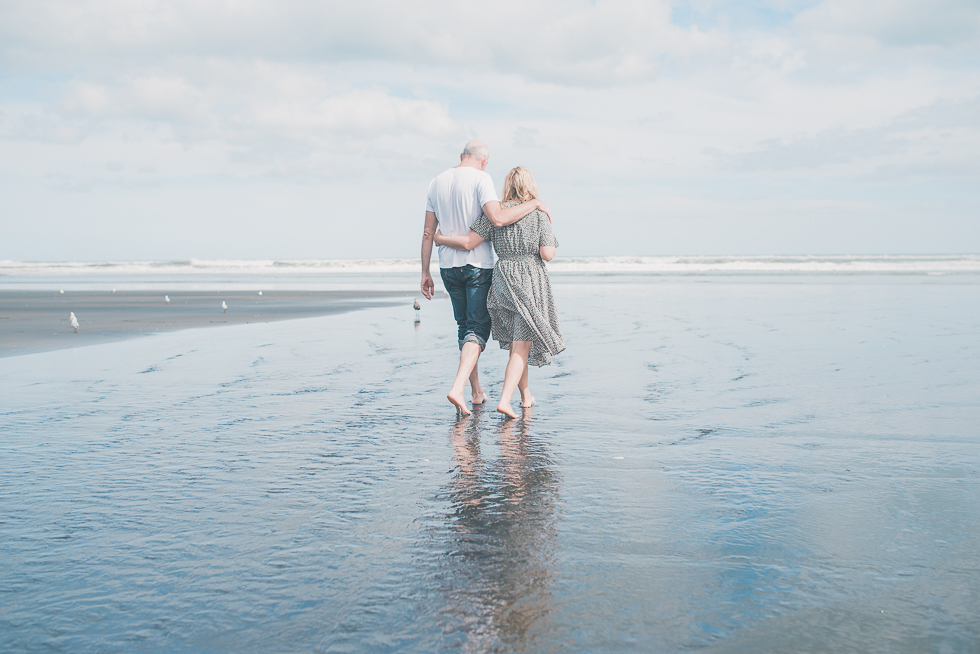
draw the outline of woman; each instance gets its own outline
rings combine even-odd
[[[521,391],[522,407],[531,407],[535,402],[528,389],[528,364],[539,366],[550,364],[552,357],[565,349],[547,271],[544,262],[553,259],[558,244],[547,216],[536,209],[518,222],[499,228],[494,227],[486,215],[480,217],[466,236],[447,237],[437,232],[434,239],[436,244],[468,251],[486,240],[491,241],[498,258],[493,271],[492,283],[487,303],[492,322],[492,334],[502,349],[510,350],[501,398],[496,410],[511,418],[517,417],[510,404],[515,387]],[[521,166],[508,172],[504,183],[503,208],[538,198],[538,191],[532,173]]]

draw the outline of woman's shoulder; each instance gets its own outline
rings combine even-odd
[[[542,226],[546,223],[550,223],[550,220],[547,214],[540,210],[536,209],[530,215],[535,218],[539,226]]]
[[[525,226],[536,225],[540,226],[543,221],[549,221],[548,215],[538,209],[534,209],[520,219],[518,222],[524,224]],[[502,208],[507,208],[524,203],[514,200],[504,202],[500,204]],[[518,223],[512,223],[515,225]]]
[[[539,219],[543,217],[547,218],[546,214],[537,209],[534,209],[528,213],[525,217],[530,217]],[[502,202],[501,205],[502,208],[509,208],[521,204],[525,203],[514,200],[509,200],[511,201]]]

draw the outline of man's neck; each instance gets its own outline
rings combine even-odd
[[[461,163],[455,168],[468,167],[474,168],[481,171],[484,169],[482,165],[482,160],[475,160],[470,158],[466,158],[461,161]]]

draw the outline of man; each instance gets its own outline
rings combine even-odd
[[[538,199],[505,209],[501,207],[490,177],[484,170],[488,161],[488,148],[483,142],[474,140],[466,144],[459,165],[440,174],[429,185],[421,252],[422,266],[421,292],[427,299],[431,299],[434,288],[430,265],[434,233],[440,229],[445,235],[465,235],[483,212],[495,226],[500,227],[516,222],[536,209],[550,215],[549,208]],[[460,364],[452,387],[447,397],[460,414],[469,415],[464,399],[465,382],[469,379],[472,390],[472,404],[481,405],[488,399],[479,384],[478,359],[490,336],[491,320],[486,305],[494,265],[492,247],[488,241],[471,250],[463,252],[446,247],[439,247],[440,274],[453,305],[454,316],[458,325],[458,342],[460,350]]]

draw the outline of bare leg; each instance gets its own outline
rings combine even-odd
[[[517,418],[511,407],[511,398],[526,370],[531,341],[512,341],[510,348],[510,356],[505,371],[505,376],[501,398],[498,404],[497,411],[511,418]]]
[[[466,408],[464,400],[464,391],[466,382],[474,371],[477,365],[481,349],[479,345],[473,342],[464,343],[460,353],[460,362],[457,374],[451,390],[447,395],[448,400],[456,407],[458,413],[469,416],[471,412]]]
[[[480,387],[478,372],[478,365],[474,365],[473,371],[470,375],[469,379],[472,391],[472,405],[483,405],[488,399],[481,386]]]
[[[530,395],[528,385],[528,366],[526,360],[525,362],[523,374],[518,384],[518,388],[521,394],[522,400],[521,406],[524,408],[532,407],[535,403],[535,398]]]

